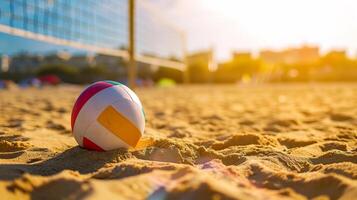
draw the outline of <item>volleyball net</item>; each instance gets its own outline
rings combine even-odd
[[[185,69],[184,60],[185,55],[184,51],[185,39],[184,33],[164,18],[156,7],[143,0],[77,0],[2,0],[0,3],[0,32],[57,45],[61,45],[75,48],[100,54],[121,57],[129,60],[130,34],[133,34],[135,48],[134,55],[135,62],[141,62],[153,65],[175,68],[181,70]],[[135,1],[134,15],[130,16],[129,7],[130,1]],[[130,17],[134,17],[134,32],[129,31]]]

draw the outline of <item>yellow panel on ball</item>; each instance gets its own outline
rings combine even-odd
[[[108,106],[99,116],[97,120],[103,126],[118,137],[123,141],[129,145],[133,147],[135,147],[141,137],[140,131],[127,119],[123,116],[111,106]]]

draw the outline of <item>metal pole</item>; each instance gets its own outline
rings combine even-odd
[[[135,0],[128,0],[128,5],[129,3],[128,10],[128,26],[129,31],[128,52],[129,56],[128,83],[130,88],[134,89],[136,86],[136,81],[137,71],[135,57]]]

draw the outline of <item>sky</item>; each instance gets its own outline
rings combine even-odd
[[[357,56],[357,0],[150,0],[153,4],[157,5],[169,21],[173,22],[187,33],[188,50],[195,51],[202,49],[213,48],[218,59],[227,59],[230,57],[232,50],[241,51],[250,51],[257,52],[261,49],[265,49],[270,48],[279,50],[283,48],[304,45],[316,45],[320,46],[323,53],[331,49],[346,49],[351,56]]]

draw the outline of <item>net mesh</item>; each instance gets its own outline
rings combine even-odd
[[[0,25],[26,31],[28,32],[61,40],[63,46],[72,42],[105,49],[126,51],[128,48],[128,0],[68,0],[2,0],[0,3]],[[140,57],[153,57],[165,60],[178,61],[182,61],[183,55],[183,42],[182,32],[175,28],[161,17],[155,8],[151,5],[143,1],[137,0],[136,7],[135,41],[136,45],[136,54]]]

